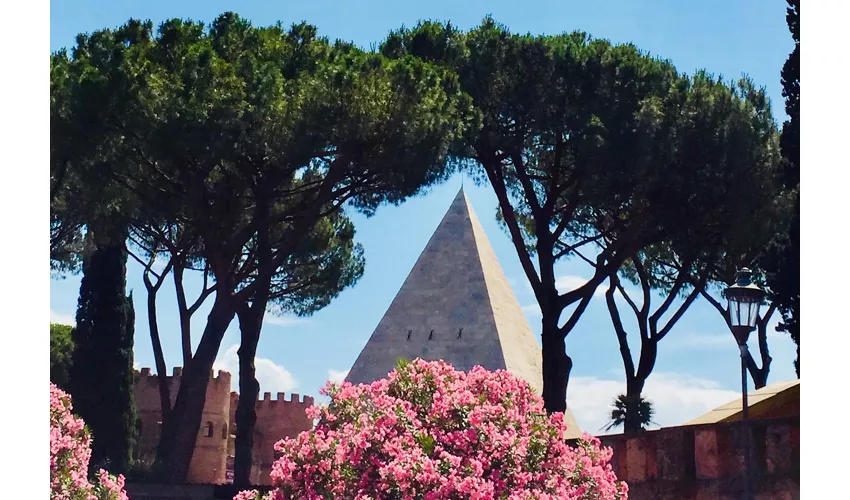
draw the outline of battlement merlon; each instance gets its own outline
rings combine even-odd
[[[222,385],[227,387],[227,392],[230,393],[231,375],[228,371],[218,370],[217,376],[215,376],[213,370],[210,370],[210,382]]]
[[[288,400],[284,392],[278,392],[275,399],[272,398],[272,392],[264,392],[261,399],[258,396],[258,406],[264,403],[267,405],[283,404],[288,405],[310,406],[314,404],[314,398],[310,396],[301,396],[297,393],[291,393]]]
[[[223,384],[225,383],[229,385],[231,381],[231,375],[229,372],[222,370],[218,370],[217,376],[213,370],[210,370],[210,381],[216,381]],[[144,367],[139,371],[134,371],[142,377],[156,377],[159,375],[152,373],[151,367]],[[169,379],[174,378],[181,378],[183,374],[183,367],[172,367],[172,376],[168,376]]]

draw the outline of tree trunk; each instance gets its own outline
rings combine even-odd
[[[642,431],[648,422],[642,421],[639,409],[643,391],[646,382],[654,367],[657,357],[657,342],[651,338],[642,335],[640,357],[635,375],[631,377],[627,376],[627,384],[626,393],[627,405],[626,418],[624,424],[624,433],[637,433]]]
[[[234,486],[240,490],[249,488],[251,484],[251,471],[253,463],[253,439],[256,422],[256,404],[260,390],[259,384],[256,378],[255,360],[262,322],[265,308],[259,309],[259,313],[253,308],[247,308],[239,311],[239,321],[241,336],[241,344],[238,351],[239,361],[239,400],[235,416],[236,430],[234,469]]]
[[[762,368],[759,368],[752,355],[751,351],[747,351],[746,361],[747,370],[752,378],[755,391],[766,386],[769,373],[769,367],[770,361],[768,360],[766,364],[764,359]]]
[[[166,483],[177,484],[186,482],[197,436],[201,426],[207,387],[212,374],[212,368],[225,332],[235,314],[233,298],[217,293],[215,302],[209,315],[205,329],[195,354],[188,368],[184,370],[174,406],[168,421],[164,422],[163,429],[153,470],[160,480]]]
[[[566,411],[566,394],[570,372],[572,367],[572,360],[567,354],[565,348],[565,337],[558,327],[557,323],[558,319],[557,315],[544,311],[542,332],[543,394],[544,406],[548,414]]]
[[[175,259],[176,260],[173,271],[173,275],[178,306],[181,334],[181,343],[183,359],[183,369],[187,370],[192,358],[191,339],[191,315],[188,309],[183,284],[184,261]]]
[[[157,319],[156,298],[156,291],[149,289],[147,299],[148,319],[150,335],[153,349],[158,382],[159,387],[162,422],[166,422],[171,409],[169,388],[163,349],[161,343],[158,327]]]
[[[751,351],[748,351],[747,356],[745,361],[747,369],[753,380],[756,391],[766,386],[772,362],[772,358],[769,353],[767,330],[769,322],[776,309],[776,304],[771,304],[770,308],[766,311],[765,315],[758,320],[757,325],[757,340],[759,353],[761,361],[761,367],[757,366]]]
[[[643,428],[639,413],[639,405],[645,383],[645,379],[641,379],[636,376],[627,376],[626,391],[626,412],[624,422],[624,433],[629,434],[642,432]]]

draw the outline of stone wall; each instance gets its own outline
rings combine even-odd
[[[207,391],[202,420],[189,470],[188,482],[192,484],[224,484],[232,481],[233,462],[235,451],[235,413],[239,399],[238,394],[230,391],[231,374],[220,370],[217,377],[211,376]],[[275,459],[274,444],[283,439],[312,428],[313,422],[306,417],[305,410],[314,403],[313,397],[291,394],[288,401],[282,392],[273,400],[270,393],[265,393],[256,405],[257,419],[254,436],[254,462],[251,478],[253,484],[262,485],[270,484],[269,472]],[[161,409],[157,375],[152,374],[150,368],[143,368],[136,376],[134,394],[138,413],[140,432],[136,458],[148,466],[153,463],[161,432]],[[171,401],[173,406],[182,375],[182,369],[176,366],[168,379]]]
[[[603,445],[611,447],[615,453],[611,462],[618,477],[628,483],[630,500],[669,500],[709,499],[727,500],[743,498],[745,489],[744,458],[745,429],[740,422],[707,425],[675,427],[646,432],[638,436],[613,435],[601,437]],[[750,421],[749,426],[752,438],[751,465],[755,498],[759,500],[800,499],[799,486],[800,444],[799,435],[799,417],[778,419]]]
[[[143,483],[126,483],[126,489],[128,496],[131,500],[217,500],[222,497],[216,494],[216,488],[212,485],[202,485],[198,484],[188,485],[153,484]]]
[[[201,424],[189,470],[189,483],[218,484],[225,482],[227,459],[227,450],[230,433],[231,398],[230,394],[231,374],[220,370],[217,377],[210,374]],[[134,396],[138,414],[138,424],[140,429],[137,459],[146,464],[152,464],[160,438],[162,420],[158,380],[149,368],[143,368],[138,374],[134,386]],[[169,389],[172,407],[176,397],[182,375],[182,368],[174,367],[172,376],[168,377]]]
[[[644,433],[638,436],[611,435],[601,437],[602,444],[614,450],[612,465],[618,477],[628,483],[630,500],[736,500],[744,497],[744,429],[739,422],[693,426],[672,427]],[[799,417],[752,421],[749,425],[752,438],[751,460],[755,498],[759,500],[795,500],[800,498],[799,466],[800,462]],[[274,401],[267,392],[257,404],[258,422],[255,438],[255,465],[252,482],[259,485],[268,485],[268,473],[274,458],[273,445],[282,437],[309,429],[312,425],[302,411],[313,402],[313,398],[292,394],[288,402],[281,392]],[[225,486],[218,487],[195,485],[178,486],[133,484],[127,487],[133,500],[185,500],[231,498],[234,493]]]
[[[277,393],[276,399],[272,399],[271,393],[266,392],[256,405],[257,420],[254,436],[252,479],[252,484],[265,485],[270,484],[270,471],[275,458],[274,444],[282,439],[295,436],[301,432],[312,429],[314,423],[305,415],[305,410],[314,404],[314,398],[305,395],[302,400],[299,395],[294,393],[286,401],[284,393]]]

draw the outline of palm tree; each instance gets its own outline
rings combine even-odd
[[[615,399],[612,405],[611,418],[610,422],[605,428],[606,432],[622,425],[628,432],[630,427],[638,429],[642,431],[649,425],[654,423],[652,420],[654,413],[651,401],[645,399],[641,396],[630,398],[624,394],[620,394]],[[630,424],[634,423],[634,425],[627,425],[627,421]]]

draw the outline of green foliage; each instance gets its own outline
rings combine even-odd
[[[132,390],[134,378],[133,366],[133,352],[134,316],[131,297],[125,296],[126,285],[125,278],[126,252],[124,244],[127,235],[123,231],[105,228],[101,231],[90,228],[87,234],[87,254],[83,262],[83,273],[75,328],[72,337],[74,347],[69,375],[69,390],[74,400],[77,412],[86,422],[94,437],[92,449],[92,465],[106,468],[115,473],[124,473],[129,469],[135,438],[135,413]]]
[[[50,381],[63,390],[67,390],[69,374],[74,347],[73,338],[73,326],[51,323],[50,326]]]
[[[135,433],[135,421],[132,397],[133,314],[131,300],[126,297],[125,275],[127,226],[140,215],[137,195],[112,175],[127,165],[124,155],[124,133],[120,124],[132,117],[131,96],[117,70],[122,65],[122,51],[114,38],[97,33],[92,36],[80,35],[71,54],[62,49],[51,56],[51,269],[58,273],[83,270],[68,388],[80,413],[90,426],[95,437],[92,453],[93,465],[107,465],[115,472],[125,472],[129,464]],[[123,30],[128,37],[138,27],[130,26]],[[91,70],[98,65],[112,69],[108,72]]]
[[[126,79],[120,77],[117,70],[122,64],[123,41],[99,31],[92,36],[79,35],[71,56],[63,49],[51,55],[51,165],[50,169],[51,219],[51,269],[58,274],[78,271],[83,259],[85,226],[124,225],[137,214],[138,200],[125,184],[116,181],[112,173],[127,164],[121,154],[126,135],[121,125],[132,117],[132,92],[125,88]],[[132,24],[121,31],[125,40],[140,28]],[[111,68],[108,72],[92,70],[94,66]]]
[[[614,45],[579,32],[553,36],[514,35],[489,18],[468,34],[430,22],[392,34],[381,50],[396,58],[409,53],[448,65],[458,72],[462,85],[483,117],[482,127],[471,130],[455,150],[457,155],[483,165],[491,182],[504,183],[528,252],[534,255],[550,244],[556,250],[552,257],[576,257],[579,245],[601,245],[605,261],[625,261],[629,256],[617,249],[626,246],[638,251],[660,242],[702,249],[728,233],[755,206],[764,211],[773,195],[772,172],[778,159],[777,135],[766,95],[746,78],[731,86],[701,71],[691,77],[679,75],[671,63],[645,55],[632,45]],[[501,200],[500,218],[509,225],[508,207]]]
[[[310,233],[304,236],[302,243],[281,265],[272,279],[270,291],[270,299],[273,305],[272,313],[293,313],[297,315],[308,315],[325,307],[344,289],[354,285],[363,274],[365,267],[365,260],[362,246],[354,242],[355,230],[352,222],[346,216],[336,213],[318,220]]]
[[[800,0],[786,0],[788,4],[786,11],[786,21],[794,42],[794,48],[783,66],[781,73],[782,94],[785,99],[785,110],[789,118],[783,125],[781,141],[782,153],[787,162],[784,178],[787,187],[792,188],[799,185],[800,167],[800,124],[799,119],[800,111]]]
[[[68,77],[68,63],[63,51],[51,56],[51,94],[51,121],[50,125],[51,139],[50,192],[51,211],[50,262],[52,271],[59,275],[78,269],[82,247],[82,227],[83,223],[78,193],[73,192],[80,187],[76,170],[70,167],[70,159],[76,140],[69,135],[78,129],[71,126],[68,119],[70,102],[67,83]]]
[[[342,42],[330,43],[308,25],[256,27],[233,13],[225,13],[209,25],[176,19],[166,21],[155,31],[151,24],[132,20],[122,27],[79,37],[70,58],[53,63],[69,75],[59,87],[70,104],[69,121],[97,115],[111,170],[104,174],[136,203],[114,204],[129,219],[135,244],[150,255],[156,253],[203,263],[216,283],[214,311],[182,384],[202,383],[235,310],[247,304],[263,308],[268,301],[281,311],[305,315],[321,307],[362,274],[362,250],[353,243],[353,228],[342,212],[346,206],[370,215],[382,203],[397,203],[446,176],[445,159],[450,144],[463,134],[475,115],[453,72],[411,57],[389,59]],[[174,418],[164,424],[165,445],[160,458],[174,465],[159,468],[180,477],[203,400],[185,391],[178,395]],[[175,456],[167,449],[173,444],[181,449]]]
[[[637,397],[629,398],[624,394],[620,394],[615,399],[613,403],[610,417],[611,421],[604,429],[608,431],[624,425],[632,414],[642,430],[653,423],[654,409],[651,401],[647,400],[642,397]]]
[[[766,272],[771,299],[778,305],[783,320],[776,330],[788,333],[797,346],[797,358],[794,363],[798,378],[800,371],[800,358],[799,354],[800,332],[799,322],[800,306],[800,209],[799,201],[800,191],[800,47],[799,0],[787,0],[788,4],[786,20],[795,43],[794,48],[782,69],[781,78],[785,100],[785,109],[790,119],[783,124],[781,139],[781,151],[785,160],[782,182],[789,199],[790,220],[783,226],[759,263]]]
[[[393,33],[381,49],[386,56],[400,58],[412,54],[454,69],[480,116],[480,127],[472,127],[452,148],[454,162],[488,180],[499,201],[498,217],[508,231],[543,313],[544,360],[544,395],[549,410],[560,411],[572,362],[563,352],[563,338],[572,330],[600,283],[618,271],[637,281],[632,258],[655,266],[663,257],[692,272],[712,267],[718,253],[736,257],[757,243],[764,244],[773,227],[752,225],[749,220],[774,211],[774,173],[778,160],[777,134],[766,95],[746,79],[731,85],[701,71],[691,77],[679,74],[670,62],[650,57],[630,44],[614,45],[579,32],[548,36],[516,35],[489,18],[466,34],[450,26],[429,22]],[[556,289],[554,266],[559,259],[579,258],[596,269],[589,282],[567,291]],[[650,286],[678,294],[684,287],[673,288],[677,273],[660,265],[650,275]],[[561,324],[562,311],[574,303],[576,307]]]
[[[106,117],[122,133],[121,156],[131,167],[111,173],[141,197],[149,217],[146,223],[158,230],[168,220],[180,220],[179,232],[209,241],[231,253],[248,246],[257,235],[258,202],[270,213],[264,216],[265,224],[277,224],[272,237],[283,236],[303,209],[319,207],[335,210],[345,201],[370,214],[380,202],[398,202],[445,175],[442,160],[450,140],[461,132],[469,107],[452,74],[410,58],[393,62],[342,43],[331,45],[310,26],[255,28],[234,14],[224,14],[207,31],[202,24],[175,20],[164,23],[155,36],[149,23],[131,22],[123,27],[80,38],[70,63],[77,78],[120,100],[125,111],[121,119]]]

